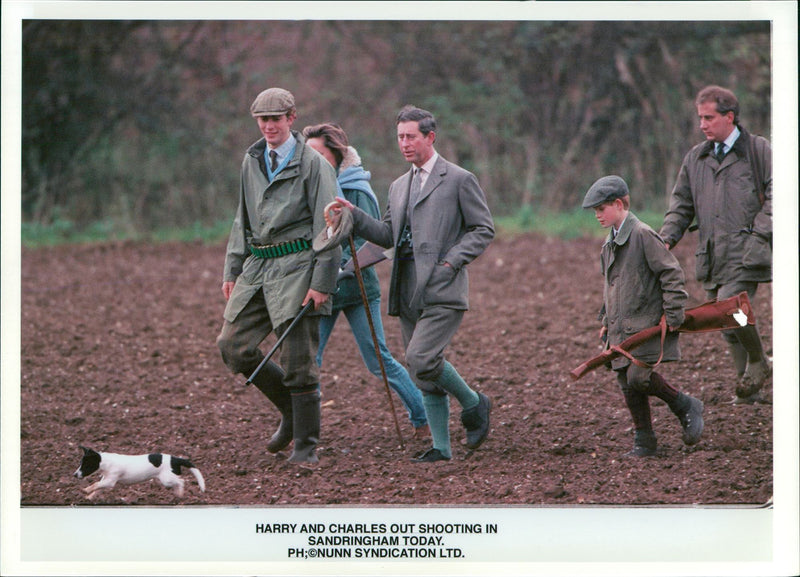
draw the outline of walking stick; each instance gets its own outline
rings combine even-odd
[[[314,300],[310,300],[300,311],[280,337],[278,339],[271,349],[250,376],[245,383],[245,385],[252,384],[257,375],[270,359],[281,345],[288,335],[289,333],[305,314],[314,306]]]
[[[373,320],[359,264],[353,235],[349,235],[349,243],[352,255],[353,268],[357,279],[368,322],[376,354],[380,367],[383,380],[396,430],[400,443],[401,448],[404,448],[404,443],[395,411],[392,397],[389,389],[388,378],[386,374],[378,340],[374,326]]]

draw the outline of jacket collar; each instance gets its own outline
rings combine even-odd
[[[738,127],[740,134],[738,138],[737,138],[728,154],[732,151],[735,151],[739,157],[743,156],[746,152],[748,143],[750,136],[748,132],[740,125]],[[715,142],[711,141],[705,141],[699,156],[702,157],[713,155],[715,148]]]
[[[441,183],[445,176],[447,171],[447,162],[438,154],[435,161],[431,168],[430,173],[420,194],[420,200],[426,197]]]
[[[748,149],[748,145],[750,137],[749,133],[743,128],[739,125],[740,134],[732,146],[731,151],[735,151],[740,158],[746,156],[746,152]]]
[[[296,144],[294,154],[287,166],[299,162],[303,155],[305,140],[299,132],[292,130],[291,132],[296,140]],[[263,159],[267,144],[265,139],[263,137],[251,145],[247,151],[247,154],[255,158],[261,157]]]
[[[295,175],[297,168],[300,164],[305,150],[305,139],[299,132],[292,130],[292,134],[296,140],[296,143],[293,156],[288,161],[282,170],[275,176],[275,180],[279,180],[290,177]],[[265,151],[267,144],[263,137],[251,145],[246,154],[258,162],[261,171],[266,177],[267,171],[265,161]]]
[[[638,221],[638,218],[633,213],[629,211],[628,214],[619,231],[614,237],[613,233],[613,229],[609,233],[604,244],[609,244],[613,243],[618,246],[624,245],[628,240],[633,229]]]

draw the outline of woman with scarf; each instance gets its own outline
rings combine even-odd
[[[336,124],[327,123],[307,127],[302,131],[307,144],[318,152],[334,167],[342,196],[375,218],[380,218],[379,204],[370,184],[371,173],[364,169],[356,149],[350,146],[345,131]],[[403,402],[414,430],[414,437],[420,439],[429,437],[430,433],[420,391],[411,379],[405,367],[392,356],[386,344],[381,320],[379,279],[373,267],[362,269],[362,278],[387,380]],[[321,367],[324,350],[332,332],[339,313],[343,312],[348,321],[365,365],[371,373],[379,377],[382,375],[359,285],[356,277],[345,277],[338,282],[338,290],[332,298],[333,310],[330,316],[321,317],[319,346],[316,361]],[[352,256],[349,241],[342,244],[342,267]],[[354,237],[356,251],[365,243],[364,238]]]

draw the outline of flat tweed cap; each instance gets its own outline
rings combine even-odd
[[[293,95],[287,90],[280,88],[270,88],[261,92],[256,98],[252,104],[250,109],[252,117],[281,115],[287,113],[295,107],[295,101]]]
[[[339,205],[336,201],[325,206],[326,220],[328,227],[317,235],[313,242],[312,247],[315,252],[320,253],[341,245],[350,235],[353,229],[353,219],[351,210],[344,206]],[[332,218],[333,213],[329,212],[333,205],[340,207],[339,218]]]
[[[609,201],[629,195],[629,190],[627,185],[621,177],[614,175],[609,175],[599,179],[590,187],[583,200],[582,208],[593,208],[605,202]]]

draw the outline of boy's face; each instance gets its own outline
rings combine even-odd
[[[617,198],[610,202],[604,203],[594,208],[596,218],[603,228],[613,227],[618,229],[624,220],[627,212],[621,199]]]

